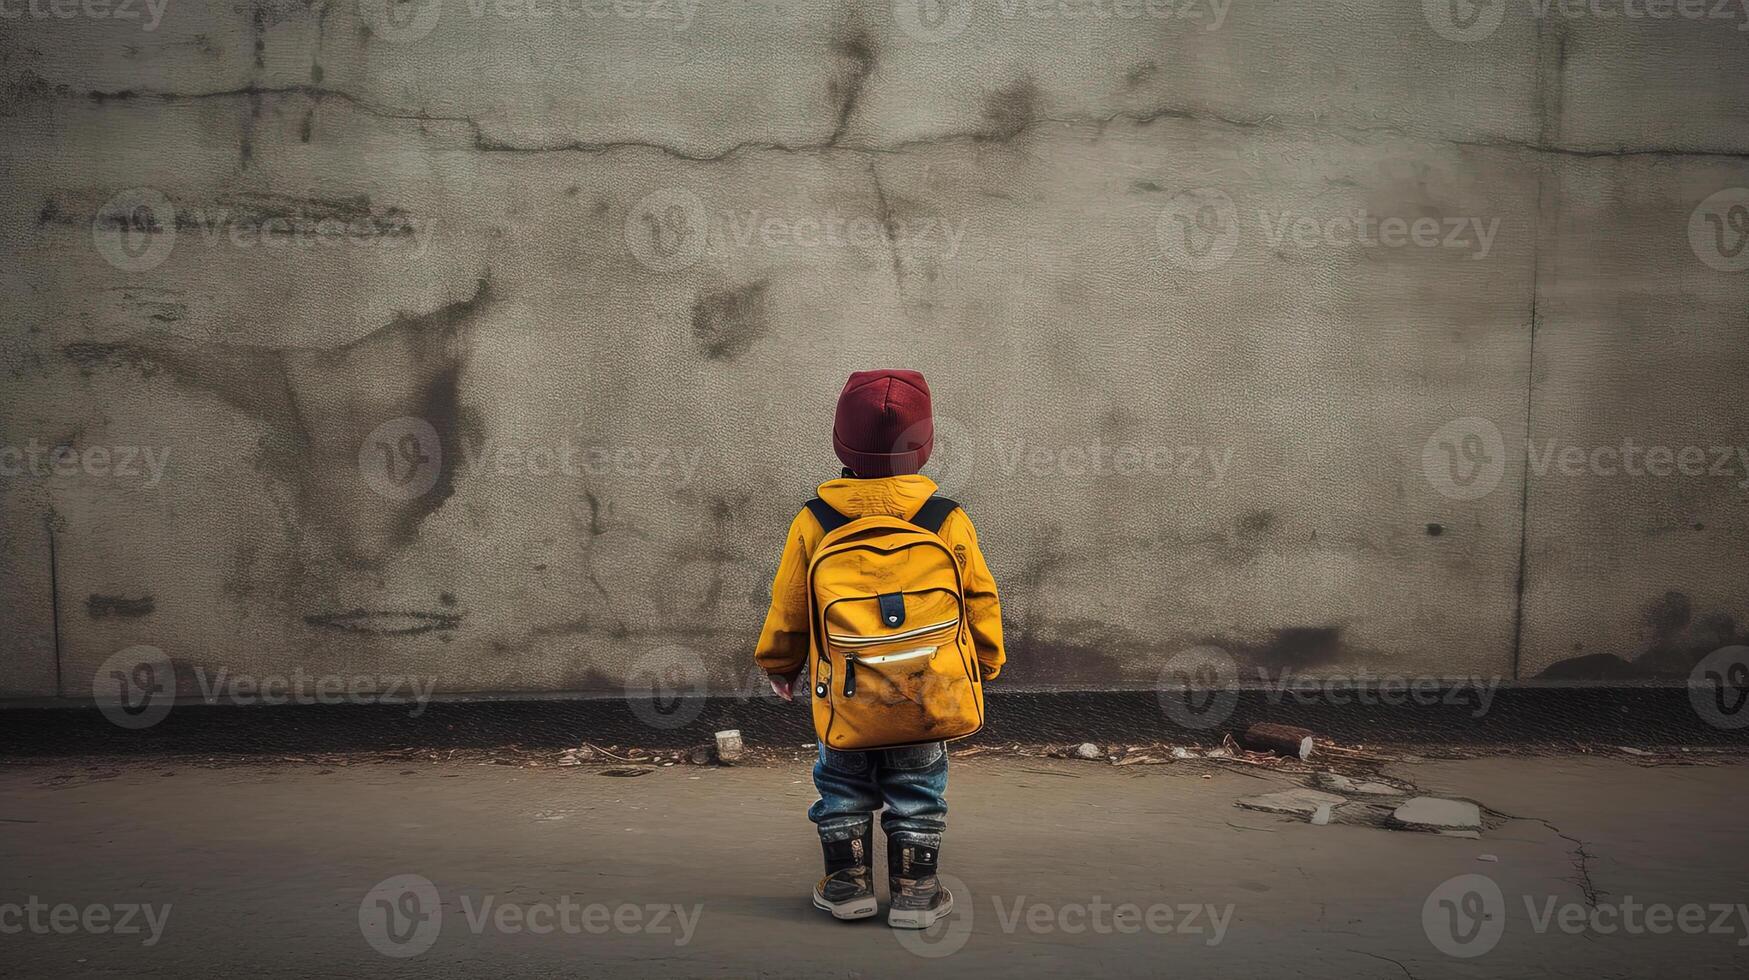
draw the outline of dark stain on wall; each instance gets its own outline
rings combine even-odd
[[[1696,615],[1690,596],[1674,589],[1647,601],[1640,615],[1646,637],[1632,654],[1624,656],[1608,651],[1580,654],[1556,662],[1537,675],[1538,680],[1606,680],[1674,678],[1687,677],[1700,660],[1719,649],[1736,645],[1749,645],[1749,633],[1740,628],[1734,616],[1721,610]]]
[[[1338,659],[1344,652],[1341,626],[1298,626],[1274,629],[1264,641],[1223,642],[1211,640],[1211,644],[1233,652],[1271,676],[1314,668]]]
[[[138,597],[131,597],[93,593],[89,595],[86,604],[89,616],[94,619],[104,618],[112,616],[120,618],[137,618],[152,614],[155,610],[155,598],[149,594]]]
[[[837,144],[847,133],[865,86],[874,69],[877,58],[872,37],[865,29],[856,26],[833,44],[834,53],[846,62],[844,72],[828,80],[828,97],[836,107],[836,123],[829,143]]]
[[[1274,528],[1276,518],[1273,512],[1261,509],[1255,509],[1242,514],[1237,521],[1238,529],[1243,536],[1250,537],[1258,537],[1266,535]]]
[[[175,229],[199,235],[211,234],[213,229],[202,224],[210,213],[223,212],[231,223],[256,225],[272,235],[324,235],[349,238],[408,238],[416,233],[411,214],[397,206],[377,206],[367,194],[347,197],[296,196],[256,192],[221,195],[196,207],[179,207],[175,216]],[[120,230],[163,231],[156,215],[104,211],[88,192],[60,191],[45,199],[37,214],[38,224],[82,228],[94,223]]]
[[[463,613],[437,613],[411,610],[393,611],[355,609],[347,612],[304,616],[304,621],[312,626],[335,631],[372,636],[407,636],[455,629],[461,624]]]
[[[1008,658],[997,684],[1047,684],[1081,686],[1093,689],[1115,686],[1120,683],[1140,665],[1145,663],[1146,650],[1113,624],[1087,619],[1052,622],[1048,627],[1027,628],[1024,623],[1004,619],[1004,629]]]
[[[1035,81],[1030,77],[1024,77],[987,95],[982,109],[983,125],[975,138],[981,141],[1004,141],[1020,133],[1039,117],[1042,95]]]
[[[257,5],[252,12],[251,25],[253,65],[257,69],[263,69],[265,65],[265,52],[266,46],[265,33],[267,24],[268,10],[265,5]]]
[[[14,75],[0,78],[0,117],[15,116],[25,103],[45,100],[51,97],[54,90],[43,76],[32,71],[27,70]]]
[[[692,331],[695,340],[707,358],[718,361],[731,361],[748,350],[769,331],[768,296],[769,280],[761,280],[741,287],[707,292],[700,295],[694,304],[692,314]]]
[[[129,366],[148,379],[163,375],[185,389],[211,395],[273,430],[262,440],[259,464],[297,492],[298,518],[293,524],[324,528],[347,559],[368,565],[381,557],[366,531],[385,523],[392,547],[411,543],[421,523],[453,495],[455,473],[463,459],[462,440],[477,427],[461,402],[460,387],[468,353],[465,330],[494,299],[489,279],[482,277],[471,296],[422,315],[403,314],[362,338],[333,349],[316,351],[198,343],[164,334],[116,342],[81,342],[63,346],[62,353],[88,376],[100,367]],[[432,425],[440,440],[441,464],[432,490],[409,501],[391,501],[336,486],[327,471],[333,467],[355,470],[358,449],[378,424],[400,416],[417,416]],[[370,416],[359,417],[351,410],[362,396],[344,385],[304,385],[294,378],[410,377],[409,396],[386,404],[364,401]]]

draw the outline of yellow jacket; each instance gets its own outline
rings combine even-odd
[[[757,664],[770,675],[794,678],[809,656],[809,619],[806,575],[810,560],[824,533],[817,520],[804,507],[792,523],[772,588],[772,602],[754,654]],[[996,679],[1005,661],[1000,607],[995,583],[979,547],[974,527],[962,509],[955,509],[944,522],[940,534],[960,563],[969,623],[983,680]],[[938,487],[928,476],[913,474],[871,479],[842,478],[820,485],[818,495],[828,504],[849,518],[885,514],[910,519]]]

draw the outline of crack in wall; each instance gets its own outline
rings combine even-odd
[[[1401,138],[1460,147],[1506,149],[1583,158],[1627,158],[1644,156],[1678,158],[1714,157],[1749,161],[1749,150],[1720,149],[1632,148],[1586,149],[1512,138],[1466,139],[1419,134],[1394,126],[1362,127],[1292,125],[1279,123],[1275,112],[1249,119],[1200,110],[1167,107],[1145,112],[1120,111],[1104,115],[1086,113],[1031,117],[995,132],[985,129],[946,132],[885,143],[845,142],[836,124],[825,140],[792,143],[766,140],[744,140],[712,153],[652,140],[571,141],[522,144],[487,133],[484,125],[472,117],[386,107],[344,91],[311,84],[266,87],[250,86],[200,93],[179,93],[148,89],[86,92],[83,97],[99,102],[151,99],[169,103],[221,99],[299,96],[319,101],[331,99],[349,104],[367,115],[400,121],[453,123],[470,129],[473,150],[492,153],[576,153],[602,155],[621,150],[650,150],[687,162],[720,162],[746,152],[887,154],[898,155],[921,148],[962,143],[1006,144],[1047,125],[1094,128],[1101,135],[1110,124],[1121,121],[1143,127],[1164,118],[1285,134],[1324,134],[1334,136],[1393,134]],[[79,94],[67,93],[54,98],[79,98]]]
[[[876,216],[885,232],[895,278],[902,290],[905,279],[891,207],[879,175],[876,161],[872,158],[868,162],[868,169],[877,201],[878,208]]]

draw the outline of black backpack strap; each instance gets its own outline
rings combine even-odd
[[[939,495],[932,495],[909,521],[913,524],[933,533],[939,533],[942,526],[948,516],[960,506],[956,501]]]
[[[850,519],[830,506],[820,498],[816,497],[807,501],[805,506],[816,518],[827,534],[849,523]]]

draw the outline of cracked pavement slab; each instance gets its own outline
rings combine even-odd
[[[901,935],[876,922],[837,924],[807,906],[820,855],[802,811],[815,795],[804,764],[766,761],[730,769],[669,766],[635,780],[600,778],[591,767],[533,770],[470,762],[361,762],[347,767],[148,757],[115,764],[69,759],[0,768],[0,865],[8,869],[2,902],[170,904],[158,942],[143,947],[143,935],[28,933],[5,936],[0,963],[27,974],[77,976],[246,972],[263,978],[410,968],[434,977],[486,972],[667,977],[888,975],[940,965],[967,977],[1058,976],[1275,976],[1337,977],[1739,975],[1749,922],[1738,917],[1749,871],[1733,806],[1749,788],[1749,770],[1739,765],[1647,766],[1624,761],[1551,755],[1392,765],[1389,775],[1429,792],[1475,799],[1503,818],[1476,841],[1235,811],[1238,798],[1299,785],[1296,777],[1186,765],[1103,767],[1068,760],[973,757],[954,761],[943,864],[959,910],[937,931]],[[398,932],[384,925],[391,909],[410,913]],[[442,916],[415,921],[426,899]]]

